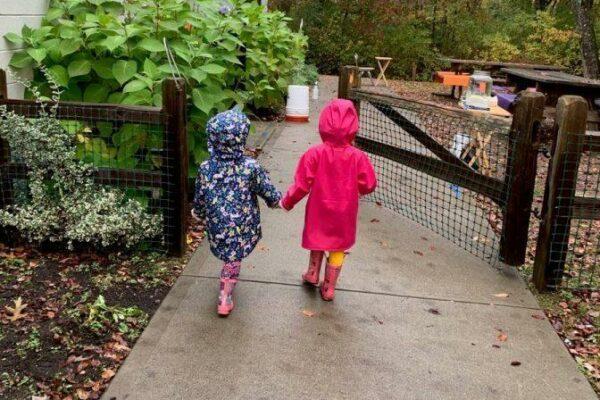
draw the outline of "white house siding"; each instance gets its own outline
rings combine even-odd
[[[14,32],[20,34],[22,25],[27,25],[31,27],[38,27],[48,8],[49,0],[0,0],[0,68],[7,69],[12,54],[19,49],[4,39],[3,36],[9,32]],[[9,96],[13,98],[20,98],[23,94],[22,88],[17,84],[11,81],[10,76],[8,86]]]

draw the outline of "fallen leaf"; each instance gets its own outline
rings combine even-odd
[[[259,245],[258,247],[257,245],[257,249],[260,251],[264,251],[263,252],[269,251],[269,248],[263,245]]]
[[[413,253],[420,256],[424,256],[424,255],[421,251],[415,250],[414,249]]]
[[[509,296],[509,294],[507,293],[500,293],[493,295],[498,298],[508,298]]]
[[[493,344],[492,347],[498,349],[502,348],[499,346],[501,345],[496,344]]]
[[[426,237],[422,236],[421,238],[423,241],[427,241],[430,240]]]
[[[309,317],[313,317],[316,313],[314,311],[308,310],[303,310],[302,312],[304,316]]]
[[[380,221],[379,219],[375,218],[370,221],[372,223],[379,223]]]
[[[440,315],[440,311],[439,310],[434,308],[430,308],[429,310],[428,308],[428,312],[434,315]]]
[[[512,361],[511,364],[511,366],[520,366],[521,364],[521,362],[519,361]]]
[[[103,379],[108,380],[112,378],[115,374],[114,370],[109,369],[105,369],[102,373],[101,376]]]
[[[375,204],[379,207],[383,206],[381,205],[383,204],[379,201],[376,201]]]
[[[532,314],[532,318],[539,320],[545,320],[545,316],[537,314]]]
[[[508,335],[506,333],[502,332],[497,336],[497,340],[501,342],[506,342],[508,338]]]
[[[4,307],[12,314],[9,318],[11,322],[15,322],[20,319],[24,318],[27,314],[21,312],[27,307],[27,304],[23,304],[22,302],[22,298],[20,296],[18,299],[14,301],[14,307],[10,307],[6,306]]]
[[[83,400],[87,400],[89,397],[89,392],[85,391],[86,390],[79,388],[81,389],[77,389],[76,393],[79,398],[79,399]]]

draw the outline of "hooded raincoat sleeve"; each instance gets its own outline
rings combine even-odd
[[[307,195],[310,191],[314,181],[316,173],[317,157],[316,152],[312,149],[304,154],[299,161],[295,174],[294,183],[291,185],[282,201],[283,209],[290,210]]]
[[[263,167],[257,164],[256,164],[252,190],[265,201],[267,205],[271,208],[276,207],[281,199],[281,194],[274,186],[271,182],[269,175]]]
[[[199,170],[195,185],[195,193],[193,205],[193,211],[195,216],[202,221],[205,221],[206,217],[206,196],[204,190],[205,184],[203,176]]]
[[[358,164],[358,175],[357,180],[359,193],[362,197],[371,193],[376,189],[377,183],[376,174],[372,165],[368,157],[363,153],[361,158]]]

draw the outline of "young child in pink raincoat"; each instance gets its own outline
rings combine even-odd
[[[357,112],[352,102],[347,100],[334,100],[325,107],[320,116],[319,123],[319,130],[323,143],[310,148],[301,158],[297,167],[294,182],[281,202],[281,207],[289,211],[308,194],[302,243],[303,248],[310,250],[310,260],[308,269],[302,276],[304,282],[315,286],[319,284],[320,272],[325,252],[329,253],[323,284],[320,289],[322,298],[327,301],[333,300],[337,281],[344,261],[345,253],[355,244],[359,201],[359,196],[366,195],[375,190],[377,182],[374,170],[366,154],[351,145],[359,128]]]

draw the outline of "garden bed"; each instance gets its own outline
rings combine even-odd
[[[156,254],[109,254],[41,253],[30,247],[9,248],[0,244],[0,397],[4,399],[31,399],[32,395],[46,396],[50,399],[98,399],[131,350],[135,342],[184,268],[188,258],[170,258]],[[203,236],[202,231],[190,230],[188,240],[190,252],[198,246]]]

